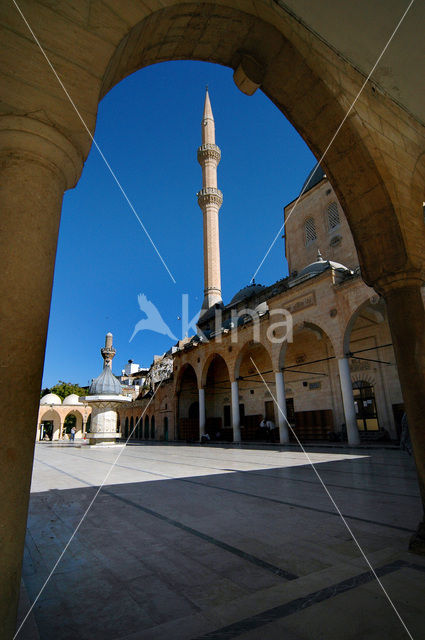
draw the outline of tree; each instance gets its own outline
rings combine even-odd
[[[41,397],[50,393],[55,394],[61,398],[61,400],[72,394],[75,394],[79,396],[83,396],[87,395],[88,387],[81,387],[77,384],[72,383],[59,380],[57,384],[50,388],[43,389],[41,392]]]

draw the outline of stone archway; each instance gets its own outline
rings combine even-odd
[[[154,0],[150,3],[124,3],[108,14],[110,22],[107,27],[82,2],[80,12],[33,3],[26,7],[34,33],[42,34],[42,44],[72,91],[90,131],[94,131],[98,101],[119,79],[144,66],[165,60],[194,59],[215,62],[234,68],[239,86],[249,91],[258,85],[295,126],[318,158],[322,155],[362,83],[364,77],[301,20],[278,4],[257,0],[241,5],[240,0],[227,0],[226,4],[195,2],[166,4]],[[39,398],[61,204],[64,191],[76,185],[92,141],[37,48],[12,3],[7,18],[8,43],[12,40],[11,57],[4,56],[6,113],[0,120],[0,142],[2,158],[2,240],[3,270],[0,288],[4,312],[0,353],[10,353],[0,386],[6,392],[1,404],[4,425],[14,416],[15,426],[7,448],[16,463],[5,490],[2,519],[10,521],[10,532],[3,548],[6,571],[10,578],[14,605],[6,598],[4,618],[10,631],[14,626],[20,561],[24,541],[29,482],[33,456],[33,424]],[[425,230],[423,226],[420,175],[414,171],[425,146],[424,126],[383,92],[368,85],[329,150],[323,163],[345,212],[355,240],[365,281],[384,295],[408,414],[422,495],[425,502],[425,432],[421,425],[425,409],[425,312],[420,287],[424,280]],[[20,378],[23,360],[29,372],[25,400],[7,397],[8,380]],[[421,533],[421,548],[425,550],[425,532]],[[32,65],[21,65],[22,58],[31,59]]]

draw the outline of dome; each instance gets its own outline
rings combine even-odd
[[[70,394],[70,395],[66,397],[63,401],[63,405],[73,405],[82,404],[79,400],[79,396],[76,394]]]
[[[105,365],[102,372],[96,379],[95,378],[92,382],[89,389],[88,395],[92,396],[93,395],[121,395],[122,391],[121,385],[117,378],[113,374],[109,366]]]
[[[257,295],[267,288],[263,285],[253,283],[243,288],[238,292],[234,295],[230,303],[232,305],[233,305],[251,297]]]
[[[350,272],[350,270],[342,264],[324,259],[319,251],[316,261],[310,264],[300,271],[297,277],[303,276],[308,274],[315,275],[321,273],[327,269],[332,268],[337,270]]]
[[[62,403],[61,398],[55,394],[51,393],[49,393],[41,398],[40,403],[42,405],[61,405]]]
[[[323,169],[320,165],[316,165],[310,172],[301,190],[301,193],[304,194],[318,184],[321,180],[325,178],[326,176]]]

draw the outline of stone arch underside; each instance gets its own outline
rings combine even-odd
[[[131,12],[126,6],[120,7],[106,32],[90,20],[81,28],[67,34],[66,44],[59,41],[43,29],[44,13],[39,11],[29,16],[35,33],[43,32],[43,43],[55,65],[60,60],[59,71],[65,83],[78,98],[78,108],[90,130],[94,131],[99,100],[120,80],[145,66],[171,60],[198,60],[212,62],[236,69],[246,53],[258,62],[260,88],[291,122],[317,157],[322,157],[364,81],[364,77],[278,5],[255,0],[242,6],[237,0],[227,0],[226,4],[202,2],[160,4],[158,0],[152,0],[148,9],[145,4],[135,2]],[[424,129],[400,108],[397,114],[405,130],[411,128],[410,136],[390,141],[374,126],[380,110],[388,120],[394,119],[394,105],[385,94],[376,94],[368,84],[329,149],[322,163],[344,209],[353,235],[366,283],[380,287],[378,280],[401,272],[415,274],[424,269],[425,237],[422,220],[422,204],[417,197],[422,172],[416,169],[425,146]],[[8,96],[6,117],[25,116],[27,120],[42,122],[60,132],[73,143],[82,158],[88,155],[91,139],[52,73],[47,73],[44,59],[17,15],[16,32],[24,54],[34,60],[31,68],[21,65],[16,72],[16,81],[21,83],[23,89]],[[52,34],[64,30],[59,13],[51,30]]]
[[[317,157],[321,157],[346,114],[350,104],[344,95],[349,87],[349,94],[357,84],[359,89],[364,78],[347,68],[340,69],[347,86],[339,85],[323,58],[318,62],[287,17],[279,22],[275,13],[271,16],[260,10],[255,15],[237,10],[230,1],[227,6],[210,3],[186,3],[169,6],[153,13],[136,24],[123,38],[109,61],[100,90],[101,97],[123,78],[148,65],[171,60],[201,60],[237,68],[244,53],[253,56],[263,71],[261,89],[291,122]],[[413,248],[409,259],[406,247],[406,237],[400,226],[398,216],[402,214],[401,208],[396,212],[393,203],[400,205],[393,180],[390,176],[370,132],[361,105],[357,104],[329,149],[322,163],[344,209],[354,238],[365,280],[371,285],[387,274],[419,268],[424,264],[420,252]],[[266,21],[274,18],[278,28]]]

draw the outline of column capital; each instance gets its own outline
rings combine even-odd
[[[5,115],[0,117],[0,155],[7,155],[11,157],[27,158],[45,165],[62,175],[65,183],[65,190],[74,187],[78,181],[84,164],[83,153],[55,127],[28,116]]]
[[[412,269],[393,274],[390,274],[382,277],[372,284],[373,288],[384,297],[392,292],[400,289],[413,288],[419,288],[425,284],[425,272]]]

